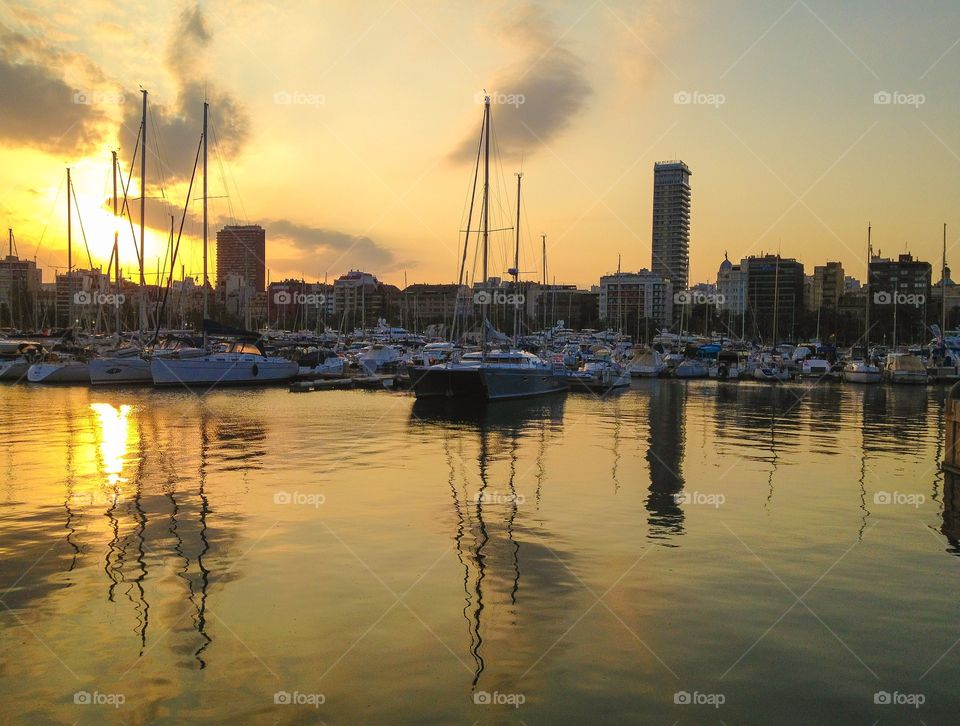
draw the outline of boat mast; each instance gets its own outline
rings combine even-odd
[[[207,142],[208,122],[208,102],[204,100],[203,111],[203,128],[202,132],[203,152],[203,319],[206,320],[208,316],[208,204]],[[204,345],[206,342],[206,332],[204,332]]]
[[[118,203],[117,180],[118,159],[116,150],[112,150],[112,180],[113,202],[113,212],[115,220],[115,224],[113,254],[115,269],[115,291],[117,295],[115,299],[115,319],[117,340],[119,344],[121,332],[121,314],[119,301],[120,287],[119,273],[118,228]]]
[[[774,304],[773,330],[772,335],[773,353],[775,354],[777,349],[778,327],[778,313],[779,295],[778,288],[779,262],[780,256],[779,250],[776,257],[775,268]]]
[[[144,259],[145,249],[145,215],[146,183],[145,179],[147,139],[147,89],[141,89],[142,97],[141,147],[140,191],[141,195],[140,214],[140,231],[139,282],[140,286],[139,297],[140,330],[144,331],[146,327],[145,284]]]
[[[68,253],[67,282],[68,290],[72,289],[72,210],[71,203],[72,191],[71,170],[68,166],[67,171],[67,233]],[[68,303],[68,315],[69,317],[68,326],[73,327],[73,294],[71,294]]]
[[[521,184],[523,173],[521,172],[516,173],[517,179],[517,202],[516,223],[515,246],[514,265],[511,271],[514,279],[514,291],[515,295],[519,295],[519,254],[520,232],[521,198]],[[514,345],[517,346],[519,330],[519,297],[514,297]]]
[[[865,329],[864,338],[865,356],[864,358],[868,363],[870,358],[869,353],[870,314],[870,263],[872,255],[872,246],[871,242],[872,226],[868,221],[868,237],[867,262],[866,279],[865,310]]]
[[[486,95],[484,105],[484,178],[482,216],[482,241],[483,245],[481,290],[485,290],[488,279],[488,246],[489,224],[489,158],[490,126],[490,97]],[[482,297],[481,303],[483,324],[482,323],[481,344],[482,361],[486,359],[487,330],[488,318],[488,293]]]
[[[941,340],[945,341],[946,319],[945,281],[946,263],[945,254],[946,256],[946,230],[947,226],[945,222],[943,225],[943,250],[942,259],[941,282]]]

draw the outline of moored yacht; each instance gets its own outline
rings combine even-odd
[[[589,356],[578,370],[567,373],[566,378],[572,390],[585,390],[600,393],[605,393],[614,389],[628,387],[630,383],[631,377],[624,368],[614,361],[608,351],[602,351]]]
[[[214,386],[219,385],[260,385],[288,381],[297,374],[299,367],[297,363],[284,358],[267,356],[259,342],[238,340],[227,345],[225,350],[200,355],[186,354],[176,354],[165,357],[152,357],[150,365],[154,385]]]
[[[901,384],[927,384],[928,375],[921,359],[914,355],[907,353],[889,353],[887,358],[884,370],[884,378],[892,383]]]
[[[850,383],[871,384],[878,383],[882,381],[883,374],[880,368],[867,361],[861,360],[855,360],[847,362],[843,369],[842,376],[843,380]]]
[[[12,341],[3,341],[0,345],[0,380],[17,381],[25,378],[30,366],[44,355],[43,347],[35,343]]]
[[[667,369],[667,365],[658,351],[654,349],[651,349],[636,356],[627,364],[627,370],[631,376],[638,377],[658,377],[664,374]]]
[[[169,336],[158,345],[142,349],[134,346],[128,347],[94,359],[90,360],[90,381],[92,385],[127,384],[136,384],[149,385],[153,383],[151,368],[151,360],[156,357],[167,357],[176,355],[183,357],[203,355],[204,351],[188,338]]]
[[[411,386],[418,398],[469,398],[491,400],[500,400],[531,397],[566,391],[569,386],[562,372],[554,368],[552,364],[526,351],[507,350],[487,353],[475,352],[466,354],[459,359],[427,367],[414,367],[410,369]]]
[[[91,355],[89,351],[82,349],[72,349],[60,346],[56,346],[53,351],[43,356],[41,360],[31,365],[27,371],[27,380],[32,383],[56,384],[63,383],[90,383],[89,362]]]

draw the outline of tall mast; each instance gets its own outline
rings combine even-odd
[[[207,201],[208,185],[207,162],[207,140],[208,118],[208,102],[204,101],[203,112],[203,129],[202,133],[203,147],[203,315],[204,321],[208,316],[208,251],[207,247],[208,241],[208,205]]]
[[[147,131],[147,89],[141,89],[142,97],[141,142],[140,193],[140,232],[139,281],[140,286],[139,295],[139,307],[140,329],[144,331],[146,327],[145,274],[144,270],[145,258],[145,227],[146,175]]]
[[[485,95],[484,120],[484,177],[482,219],[482,236],[483,248],[481,289],[485,289],[488,281],[488,246],[489,224],[489,162],[490,120],[490,97]],[[482,331],[482,357],[485,361],[486,354],[488,311],[489,302],[485,294],[481,303],[483,320]]]
[[[68,166],[67,171],[67,220],[68,264],[68,277],[72,270],[72,212],[71,201],[72,193],[71,170]]]
[[[779,266],[780,256],[779,250],[776,257],[775,268],[774,306],[773,329],[773,352],[776,353],[778,333],[778,311],[779,297],[778,288]]]
[[[112,150],[112,179],[113,201],[113,212],[115,220],[113,255],[115,268],[114,283],[118,302],[120,291],[118,245],[118,207],[117,176],[118,162],[116,150]],[[120,336],[120,321],[121,317],[120,310],[120,303],[115,301],[115,315],[116,333],[118,341]],[[108,269],[108,279],[109,277],[109,267]]]
[[[872,256],[872,246],[871,242],[872,226],[868,221],[868,240],[866,277],[865,314],[865,331],[864,336],[865,360],[869,361],[870,306],[870,264]]]
[[[511,271],[514,279],[514,291],[515,295],[519,295],[519,254],[520,232],[521,200],[521,184],[523,172],[516,173],[517,179],[517,200],[516,223],[515,246],[514,264]],[[517,345],[517,338],[519,331],[519,306],[517,302],[520,298],[514,297],[514,344]]]
[[[946,250],[946,230],[947,226],[945,222],[943,225],[943,252],[942,259],[941,282],[941,340],[945,334],[946,324],[946,305],[945,294]]]

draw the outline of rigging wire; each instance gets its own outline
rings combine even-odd
[[[92,272],[94,266],[93,265],[92,259],[84,228],[80,211],[80,206],[76,196],[75,185],[71,191],[74,202],[74,206],[76,207],[76,214],[79,223],[86,252],[88,257],[89,268]]]
[[[57,191],[47,216],[47,220],[44,226],[39,240],[36,246],[33,257],[36,259],[44,238],[55,208],[60,196],[61,191],[65,182],[65,175],[61,176]]]

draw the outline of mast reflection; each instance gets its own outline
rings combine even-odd
[[[545,470],[546,432],[551,421],[562,422],[563,399],[554,399],[543,403],[520,402],[499,404],[479,411],[446,405],[414,405],[412,424],[419,426],[439,426],[444,433],[443,449],[448,469],[447,483],[450,489],[454,518],[453,540],[463,572],[464,607],[462,611],[468,634],[468,650],[473,663],[471,688],[476,689],[489,664],[486,642],[492,637],[498,642],[515,638],[498,631],[505,622],[513,629],[517,626],[523,571],[521,555],[528,545],[521,548],[517,520],[521,506],[528,501],[519,490],[520,481],[526,474],[520,454],[521,442],[535,432],[539,434],[537,452],[528,470],[536,486],[536,501],[539,505]],[[465,433],[476,432],[476,458],[461,456]],[[454,451],[451,441],[456,441],[460,451]],[[476,474],[472,474],[471,461],[475,462]]]

